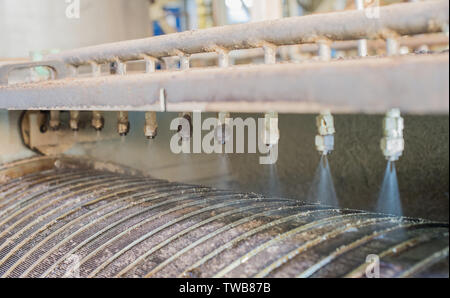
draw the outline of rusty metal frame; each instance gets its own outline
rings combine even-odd
[[[411,55],[401,56],[388,52],[389,57],[375,57],[352,59],[340,61],[329,61],[328,50],[332,42],[351,42],[354,48],[354,41],[362,38],[375,39],[386,39],[392,47],[393,40],[401,41],[403,35],[434,33],[448,30],[449,2],[444,0],[397,4],[381,7],[379,18],[369,18],[364,11],[348,11],[208,29],[77,49],[49,56],[39,66],[55,62],[66,66],[56,80],[37,83],[0,86],[0,109],[115,111],[146,111],[259,112],[276,111],[282,113],[315,113],[326,108],[336,113],[379,113],[395,106],[408,113],[449,113],[449,75],[449,52],[432,55]],[[172,69],[155,72],[155,60],[178,55],[187,66],[191,55],[212,52],[227,60],[231,50],[263,47],[266,65],[229,66],[225,64],[217,68]],[[316,48],[322,49],[319,61],[310,60],[299,64],[274,64],[276,48],[280,46],[297,45],[307,46],[317,42]],[[97,76],[96,71],[102,63],[117,62],[121,65],[135,60],[146,60],[147,73],[110,76]],[[77,77],[74,69],[81,65],[92,65],[92,76],[87,78]],[[10,68],[18,68],[18,64],[0,67],[0,73],[9,73]]]

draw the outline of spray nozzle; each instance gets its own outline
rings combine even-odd
[[[384,136],[381,141],[381,149],[383,153],[387,160],[392,161],[396,161],[402,156],[404,149],[405,145],[403,136],[404,124],[404,120],[401,116],[400,109],[392,109],[387,112],[386,116],[383,121]]]
[[[117,129],[120,136],[125,136],[129,133],[130,129],[130,123],[128,120],[128,112],[119,112],[118,115]]]
[[[230,123],[232,120],[229,112],[219,112],[218,115],[218,121],[217,126],[215,130],[215,137],[219,144],[223,145],[230,141],[232,133],[231,128],[232,130]]]
[[[323,111],[316,119],[316,123],[318,130],[318,135],[316,136],[315,143],[317,150],[323,155],[327,155],[331,153],[334,149],[334,133],[335,135],[334,119],[330,112],[331,111]]]
[[[191,138],[193,126],[192,125],[192,114],[188,112],[184,112],[179,114],[180,121],[178,127],[178,133],[180,134],[182,143],[183,142],[189,142]]]
[[[69,125],[73,132],[74,131],[78,131],[79,129],[80,116],[80,112],[78,111],[70,111],[70,118]]]
[[[277,145],[279,141],[280,137],[280,135],[278,123],[278,113],[276,112],[270,112],[265,114],[264,127],[262,138],[263,143],[267,146],[270,147]]]

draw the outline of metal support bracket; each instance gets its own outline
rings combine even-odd
[[[20,63],[13,64],[9,64],[0,66],[0,85],[8,85],[9,76],[12,71],[24,69],[30,69],[38,67],[45,67],[49,68],[52,72],[52,79],[60,79],[65,78],[70,76],[70,68],[64,62],[58,61],[40,61],[36,62]]]

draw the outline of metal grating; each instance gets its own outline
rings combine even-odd
[[[4,181],[0,186],[0,277],[60,277],[70,274],[83,277],[337,277],[345,276],[358,277],[365,276],[367,254],[378,254],[381,258],[381,273],[383,277],[420,276],[448,276],[448,224],[408,218],[402,218],[353,210],[342,210],[320,205],[310,205],[294,200],[261,197],[255,194],[242,194],[202,187],[167,182],[129,173],[125,168],[119,173],[107,170],[108,166],[67,158],[42,157],[0,167],[0,179]],[[76,176],[91,178],[87,180],[65,184],[65,178]],[[36,172],[24,170],[40,162],[45,170]],[[80,266],[73,271],[74,257]]]

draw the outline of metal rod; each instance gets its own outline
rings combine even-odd
[[[332,54],[331,51],[330,42],[325,40],[323,40],[318,42],[319,48],[318,52],[319,60],[324,61],[330,61],[331,59]]]
[[[387,38],[386,41],[386,47],[387,55],[390,56],[394,56],[399,54],[399,50],[400,46],[396,38]]]
[[[368,43],[367,39],[362,39],[358,40],[358,55],[362,57],[364,57],[368,55]],[[359,11],[364,11],[364,0],[355,0],[356,8]]]

